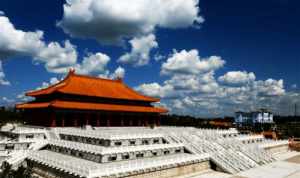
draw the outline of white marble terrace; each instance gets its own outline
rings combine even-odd
[[[267,151],[269,147],[283,146],[289,143],[285,140],[278,141],[272,140],[268,140],[259,135],[241,135],[234,129],[225,130],[209,129],[201,129],[189,127],[159,127],[154,129],[141,127],[100,127],[94,128],[90,127],[82,128],[41,128],[10,126],[1,129],[2,139],[0,142],[0,152],[1,156],[6,158],[5,160],[15,166],[26,160],[61,171],[74,176],[83,177],[98,177],[117,176],[122,177],[134,174],[160,170],[164,168],[173,168],[187,164],[193,164],[209,160],[225,172],[234,174],[274,162],[276,160],[271,152]],[[23,147],[18,147],[17,145],[26,141],[27,145]]]

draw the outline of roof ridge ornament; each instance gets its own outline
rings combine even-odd
[[[75,74],[75,69],[74,68],[70,68],[69,70],[69,74]]]
[[[116,77],[115,81],[123,83],[121,82],[123,82],[123,78],[121,77]]]

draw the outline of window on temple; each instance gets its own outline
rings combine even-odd
[[[108,160],[111,161],[116,161],[117,160],[117,156],[115,154],[114,156],[110,156]]]
[[[138,153],[137,155],[136,153],[136,158],[140,158],[144,157],[144,154],[142,153]]]
[[[81,153],[79,153],[78,156],[82,158],[83,158],[83,154]]]
[[[92,142],[91,139],[87,139],[87,143],[91,143]]]
[[[163,139],[162,138],[162,143],[165,144],[167,143],[167,141]]]
[[[32,134],[28,134],[30,135],[26,135],[26,139],[30,139],[34,138],[34,135]]]
[[[159,143],[159,139],[154,139],[153,142],[154,144],[158,144]]]
[[[9,144],[5,146],[5,149],[9,149],[13,150],[14,149],[14,145],[13,144]]]
[[[127,160],[125,159],[129,159],[129,154],[124,154],[126,155],[122,155],[122,159]]]
[[[122,142],[115,142],[115,146],[121,146],[122,144]]]
[[[143,140],[142,143],[144,145],[148,145],[149,143],[149,141],[147,140]]]

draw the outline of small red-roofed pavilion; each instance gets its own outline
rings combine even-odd
[[[159,107],[154,107],[151,103],[160,101],[159,99],[145,96],[137,92],[125,85],[121,79],[114,80],[75,74],[75,70],[71,70],[65,79],[56,84],[50,86],[46,88],[34,91],[27,92],[26,95],[36,98],[31,102],[16,105],[16,108],[22,111],[26,124],[50,127],[66,127],[73,126],[77,127],[86,125],[99,126],[137,126],[160,125],[160,115],[167,112],[166,109]]]

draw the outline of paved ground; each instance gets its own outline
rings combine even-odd
[[[290,151],[288,152],[274,155],[276,159],[276,160],[280,160],[285,161],[289,159],[300,155],[300,152]]]
[[[218,172],[211,170],[204,172],[196,174],[191,175],[184,178],[300,178],[300,152],[287,152],[287,153],[276,155],[277,160],[280,160],[273,163],[259,167],[255,168],[239,173],[236,175],[234,175]]]
[[[296,156],[295,156],[286,160],[287,162],[296,163],[300,164],[300,155]]]
[[[288,178],[286,177],[293,178],[300,178],[295,175],[300,175],[300,165],[295,163],[291,163],[286,161],[279,161],[263,166],[248,170],[238,174],[240,176],[246,177],[249,178]]]

